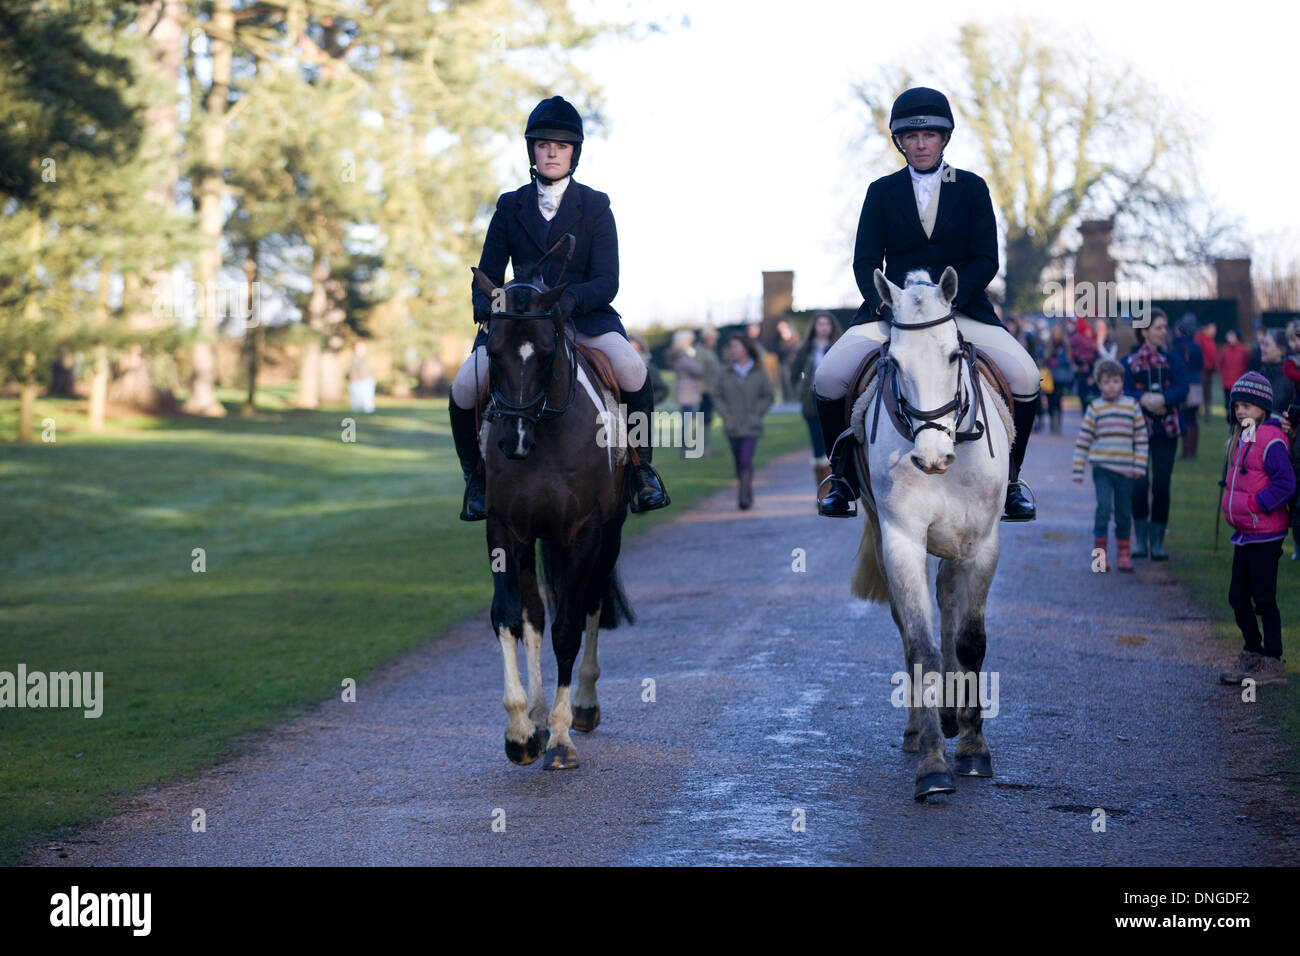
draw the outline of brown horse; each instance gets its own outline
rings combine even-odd
[[[504,663],[507,757],[517,764],[533,763],[545,747],[545,769],[571,769],[580,764],[569,729],[590,732],[599,724],[597,630],[635,620],[615,571],[627,508],[625,487],[626,451],[609,440],[619,410],[576,348],[556,305],[567,283],[556,284],[575,242],[566,234],[528,275],[497,289],[481,271],[474,269],[475,282],[493,304],[487,343],[490,394],[482,434],[486,477],[487,541],[494,582],[491,621],[500,642]],[[540,651],[546,617],[535,570],[535,553],[539,544],[552,621],[552,642],[559,672],[554,703],[548,712],[541,680]],[[526,697],[519,675],[517,644],[522,639],[526,647],[529,687]],[[570,699],[571,672],[586,632],[577,693]]]

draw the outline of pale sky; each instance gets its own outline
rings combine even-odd
[[[660,19],[670,30],[640,42],[612,41],[576,57],[604,88],[609,129],[586,140],[578,180],[610,194],[620,236],[621,288],[614,303],[628,326],[731,321],[757,316],[762,270],[794,269],[796,309],[860,303],[851,272],[852,238],[866,185],[879,173],[850,148],[858,115],[850,111],[852,80],[874,74],[875,63],[905,58],[922,78],[927,44],[954,39],[958,25],[975,15],[987,22],[1022,13],[1054,27],[1054,43],[1082,42],[1084,27],[1098,45],[1131,62],[1201,123],[1207,137],[1197,151],[1205,190],[1257,238],[1287,230],[1292,241],[1300,234],[1300,198],[1285,165],[1300,156],[1295,44],[1300,15],[1292,5],[1239,0],[1231,5],[1094,0],[1078,4],[1085,16],[1014,0],[872,4],[807,0],[687,2],[591,0],[592,8],[610,18]],[[954,165],[980,172],[980,161],[959,126],[945,155]],[[1262,157],[1247,150],[1247,130],[1269,130],[1263,170],[1249,168]]]

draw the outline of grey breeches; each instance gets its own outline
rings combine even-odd
[[[1032,358],[1010,333],[1001,327],[979,322],[958,313],[956,320],[962,336],[975,344],[979,351],[987,353],[1006,377],[1017,400],[1032,400],[1039,392],[1040,374]],[[848,391],[850,380],[865,354],[875,345],[881,344],[889,338],[889,325],[882,321],[856,325],[847,330],[823,358],[814,378],[814,392],[823,399],[841,399]]]
[[[605,353],[612,365],[621,390],[625,392],[638,392],[647,379],[646,365],[627,339],[617,332],[609,332],[596,336],[586,336],[569,325],[568,332],[579,344],[596,348]],[[476,396],[476,383],[475,360],[477,354],[477,375],[480,380],[486,378],[488,373],[488,358],[485,346],[479,346],[462,365],[453,382],[451,392],[453,402],[459,407],[466,409],[474,407]]]

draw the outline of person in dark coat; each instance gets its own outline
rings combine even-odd
[[[1188,395],[1180,416],[1180,429],[1183,440],[1183,451],[1179,459],[1195,460],[1197,454],[1200,408],[1206,398],[1201,381],[1201,371],[1204,365],[1204,357],[1200,347],[1195,340],[1197,329],[1195,317],[1189,313],[1181,318],[1175,328],[1176,332],[1171,347],[1178,352],[1191,376]]]
[[[653,419],[653,386],[644,363],[630,343],[620,317],[611,304],[618,289],[619,269],[617,234],[608,196],[573,180],[583,144],[582,119],[574,107],[558,95],[539,103],[530,115],[525,131],[532,181],[500,196],[487,232],[478,268],[498,287],[504,284],[505,265],[511,263],[515,277],[528,277],[548,250],[567,232],[577,240],[561,280],[569,284],[555,307],[569,321],[569,333],[578,344],[597,347],[610,358],[630,417],[636,412]],[[471,286],[474,320],[482,324],[472,353],[453,381],[450,408],[452,431],[466,484],[461,520],[481,520],[486,518],[484,472],[478,441],[476,405],[479,379],[488,372],[486,323],[491,314],[491,302],[481,290]],[[671,503],[651,463],[652,449],[648,438],[638,449],[641,464],[631,467],[628,502],[633,513],[661,508]]]
[[[995,361],[1008,380],[1015,397],[1014,419],[1016,435],[1011,451],[1004,520],[1033,520],[1036,510],[1017,482],[1039,401],[1039,374],[1033,359],[1003,327],[985,290],[999,269],[996,219],[988,187],[979,175],[944,164],[942,154],[955,125],[946,96],[935,90],[917,87],[906,91],[894,102],[889,122],[894,144],[908,162],[905,168],[871,183],[862,208],[855,245],[854,274],[864,300],[850,328],[825,357],[813,382],[825,441],[832,450],[830,489],[819,504],[819,514],[842,518],[856,514],[856,476],[851,464],[854,441],[843,420],[843,400],[852,376],[866,352],[888,339],[891,314],[874,287],[874,271],[883,266],[887,279],[903,287],[908,272],[924,269],[936,283],[946,267],[952,266],[958,274],[957,296],[952,304],[960,334]]]
[[[1134,558],[1147,557],[1149,551],[1151,560],[1166,560],[1168,556],[1163,545],[1169,516],[1171,479],[1180,428],[1180,407],[1186,398],[1193,377],[1178,351],[1170,347],[1168,319],[1163,310],[1154,307],[1146,329],[1135,328],[1139,346],[1122,361],[1125,369],[1124,392],[1138,400],[1147,419],[1149,475],[1140,476],[1133,488],[1133,515],[1137,540],[1131,553]]]
[[[814,315],[802,344],[794,357],[792,364],[792,374],[795,396],[801,405],[801,411],[810,433],[812,448],[812,463],[817,490],[831,473],[824,439],[818,418],[815,397],[812,384],[817,369],[830,349],[844,332],[837,319],[830,312],[822,311]]]

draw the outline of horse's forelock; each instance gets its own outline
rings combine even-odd
[[[921,268],[907,273],[904,285],[904,289],[917,284],[935,285],[927,271]]]

